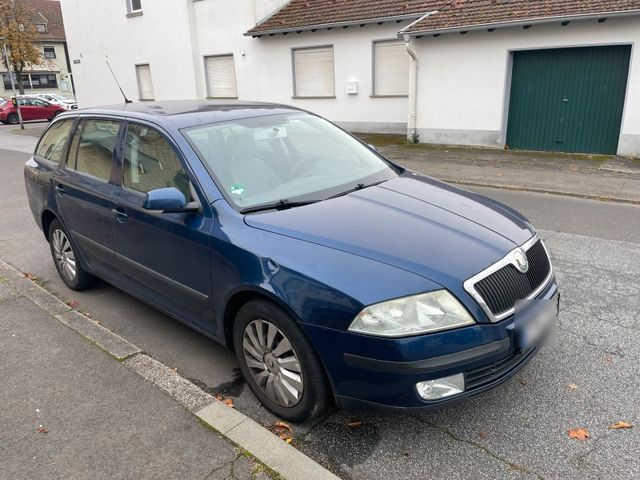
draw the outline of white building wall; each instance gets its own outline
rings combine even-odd
[[[632,44],[632,56],[618,153],[625,155],[640,155],[640,55],[638,48],[640,41],[640,17],[611,18],[601,25],[596,20],[573,22],[563,28],[559,24],[535,25],[527,30],[520,28],[498,29],[493,32],[471,31],[464,35],[456,33],[442,35],[438,37],[427,36],[414,40],[420,61],[417,100],[417,130],[420,142],[429,143],[475,145],[501,147],[505,145],[511,67],[510,52],[514,50],[620,44]]]
[[[139,95],[135,68],[135,64],[149,64],[151,69],[155,99],[187,99],[196,97],[196,85],[187,6],[193,0],[143,0],[143,15],[128,17],[125,0],[61,0],[69,51],[79,104],[83,107],[120,103],[124,100],[104,61],[106,55],[126,95],[132,100],[138,100]],[[79,65],[73,62],[80,59]]]
[[[258,38],[246,37],[242,35],[266,15],[265,3],[277,8],[282,1],[262,2],[258,0],[202,0],[194,4],[196,25],[200,55],[200,75],[204,77],[204,55],[234,54],[239,99],[284,103],[312,111],[355,131],[406,133],[407,98],[372,98],[372,49],[374,40],[395,39],[399,28],[398,23],[349,27],[311,32],[280,34]],[[333,45],[334,49],[335,86],[336,98],[316,99],[293,99],[292,48]],[[346,82],[357,79],[359,88],[357,95],[347,95]],[[224,24],[217,24],[216,18],[220,18],[224,11]]]

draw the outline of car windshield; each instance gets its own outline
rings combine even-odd
[[[8,103],[9,102],[5,99],[0,99],[0,107],[1,107]]]
[[[398,175],[395,169],[367,147],[340,129],[319,117],[303,113],[296,113],[248,118],[188,128],[183,132],[230,202],[238,209],[242,211],[265,205],[294,206],[325,199],[385,181]]]

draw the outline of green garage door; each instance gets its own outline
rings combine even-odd
[[[513,149],[616,154],[626,89],[631,46],[617,46],[557,49],[515,52],[513,56],[512,80],[506,144]]]

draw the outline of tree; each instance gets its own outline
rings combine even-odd
[[[38,33],[33,22],[34,12],[26,6],[23,0],[0,0],[0,48],[2,52],[3,62],[8,71],[15,73],[17,86],[21,95],[25,93],[22,81],[22,73],[25,69],[42,62],[41,54],[35,43],[38,39]],[[4,54],[4,46],[8,49],[9,65]]]

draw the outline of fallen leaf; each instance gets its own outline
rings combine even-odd
[[[47,429],[43,427],[40,427],[37,429],[37,433],[40,433],[44,434],[48,433],[48,430]]]
[[[568,389],[573,390],[577,389],[579,387],[576,384],[572,383],[570,384],[568,384],[567,387]]]
[[[222,401],[229,407],[232,408],[234,408],[233,400],[231,399],[226,399]]]
[[[486,437],[486,432],[482,431],[480,432],[479,433],[479,437],[483,439]]]
[[[346,425],[352,428],[358,428],[362,426],[363,425],[363,421],[357,420],[353,420],[349,422]]]
[[[294,440],[290,437],[288,438],[287,439],[286,437],[285,442],[289,444],[293,442],[291,441]]]
[[[276,423],[275,421],[275,429],[282,429],[290,431],[288,432],[293,432],[291,427],[286,423],[281,421],[277,421]]]
[[[520,384],[524,385],[528,384],[527,383],[524,379],[520,378],[517,379],[517,380]]]
[[[177,367],[174,368],[170,370],[174,371],[172,372],[177,372]]]
[[[604,358],[604,362],[608,364],[614,363],[613,362],[613,357],[609,356],[605,356]]]
[[[590,438],[588,430],[584,428],[577,428],[573,429],[568,429],[568,434],[569,438],[580,440],[582,441]]]
[[[214,398],[219,401],[223,401],[223,397],[220,393],[216,394]]]
[[[71,300],[65,303],[71,308],[75,308],[79,306],[79,301],[73,300]]]
[[[38,279],[38,277],[28,272],[24,272],[26,273],[23,273],[23,276],[28,279],[32,281],[34,281]]]
[[[623,421],[619,421],[614,424],[608,427],[611,429],[616,429],[614,430],[621,429],[628,429],[633,428],[633,425],[627,422]]]

